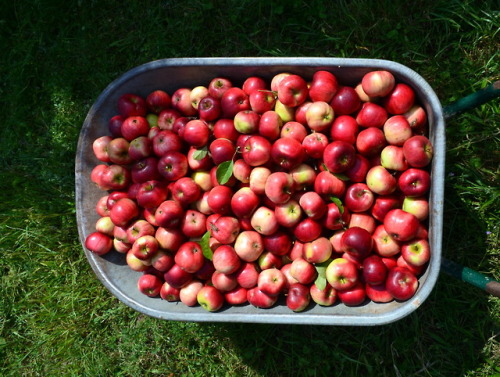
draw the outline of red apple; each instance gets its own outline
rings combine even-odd
[[[353,165],[343,173],[348,177],[351,182],[356,182],[360,183],[366,181],[366,177],[368,172],[372,165],[370,161],[367,158],[360,154],[356,154],[355,160]]]
[[[373,250],[379,255],[383,257],[391,257],[396,255],[400,252],[401,248],[400,243],[391,237],[387,232],[382,224],[378,225],[372,235],[373,241]]]
[[[157,129],[156,131],[167,130],[173,131],[176,123],[181,117],[181,113],[175,109],[169,108],[160,112],[157,118]],[[148,137],[155,137],[151,130],[156,127],[152,127],[154,128],[150,128],[150,133],[149,131]]]
[[[241,259],[246,262],[253,262],[257,260],[264,250],[263,242],[262,237],[258,232],[251,230],[239,232],[234,244],[234,248],[236,252]]]
[[[391,72],[384,70],[378,70],[366,73],[363,77],[361,81],[362,89],[368,96],[373,97],[383,97],[387,95],[392,91],[394,87],[396,82],[395,78]]]
[[[249,178],[249,186],[252,191],[257,195],[261,195],[265,193],[265,185],[267,180],[271,173],[271,170],[266,167],[256,167],[252,169]]]
[[[110,218],[115,225],[125,227],[134,219],[139,215],[139,210],[138,206],[136,202],[128,198],[120,198],[114,205],[109,214]]]
[[[219,185],[212,188],[209,193],[207,200],[208,205],[211,210],[215,213],[226,215],[230,213],[231,209],[231,199],[233,195],[233,190],[229,187],[223,185]]]
[[[288,171],[296,167],[302,163],[305,157],[305,153],[303,148],[300,142],[293,138],[287,137],[281,137],[275,141],[272,145],[271,150],[271,157],[272,161],[282,168]]]
[[[313,75],[311,83],[309,89],[309,97],[314,101],[321,101],[330,102],[336,93],[338,89],[338,83],[337,79],[334,74],[330,72],[322,70],[317,70]]]
[[[351,114],[358,110],[361,105],[361,101],[356,91],[352,87],[346,86],[341,86],[337,91],[330,103],[336,115],[346,115]]]
[[[138,238],[133,244],[131,250],[135,257],[142,260],[150,260],[153,255],[155,255],[159,248],[158,242],[154,236],[150,235],[145,235]]]
[[[385,229],[389,235],[393,238],[398,241],[408,241],[414,238],[418,230],[420,223],[418,219],[414,215],[404,211],[401,209],[393,209],[388,212],[385,217],[383,223]]]
[[[243,147],[242,152],[242,156],[245,162],[249,165],[254,167],[266,164],[270,160],[272,147],[271,142],[263,136],[253,135],[246,140]]]
[[[131,244],[141,237],[147,235],[154,236],[155,232],[155,227],[144,219],[140,218],[138,220],[134,221],[131,225],[126,228],[126,239],[122,238],[121,239],[126,241]]]
[[[291,197],[294,191],[294,181],[292,175],[288,173],[282,172],[275,172],[271,173],[266,181],[265,188],[265,194],[273,203],[278,204],[286,203]]]
[[[107,145],[107,151],[108,157],[110,162],[114,164],[126,165],[131,163],[134,160],[130,157],[129,152],[130,145],[129,141],[122,137],[118,137],[109,141]]]
[[[385,282],[379,285],[374,285],[366,284],[365,286],[366,296],[371,300],[374,302],[381,303],[387,303],[393,301],[393,297],[392,296],[387,290],[385,286]]]
[[[389,145],[403,146],[404,142],[410,138],[414,134],[406,118],[402,115],[393,115],[384,123],[383,128],[384,135]]]
[[[333,250],[332,245],[328,238],[324,237],[320,237],[312,241],[305,243],[303,251],[304,259],[311,263],[322,263],[326,261],[331,257]]]
[[[253,169],[250,165],[246,163],[244,159],[240,158],[240,159],[235,160],[233,164],[233,175],[236,179],[242,183],[247,184],[249,184],[250,180],[250,175]]]
[[[402,147],[394,145],[388,145],[384,147],[380,154],[380,164],[387,169],[397,171],[404,171],[408,169],[408,164],[404,156],[403,152]]]
[[[407,300],[413,297],[418,287],[418,280],[415,275],[406,268],[402,267],[395,267],[388,272],[386,283],[386,289],[395,299],[403,301]]]
[[[231,208],[233,213],[239,218],[249,218],[257,208],[260,202],[260,198],[248,187],[243,187],[234,193],[231,199]]]
[[[292,107],[296,107],[303,103],[307,99],[308,95],[308,88],[307,83],[300,75],[290,74],[285,77],[279,82],[277,90],[278,100],[285,105]]]
[[[221,98],[222,117],[227,118],[233,118],[239,111],[250,110],[250,105],[248,95],[240,88],[236,87],[232,87],[225,91]]]
[[[280,136],[282,138],[292,138],[296,140],[300,143],[302,143],[304,138],[308,135],[308,131],[304,125],[296,121],[286,121],[281,129]]]
[[[126,140],[130,141],[140,136],[147,136],[149,131],[149,124],[146,118],[142,116],[133,116],[125,119],[121,126],[121,134]]]
[[[397,83],[394,88],[383,100],[383,104],[387,111],[391,114],[403,114],[410,110],[410,108],[414,105],[415,99],[415,93],[412,88],[408,85],[403,83]]]
[[[158,227],[155,233],[155,238],[158,240],[160,248],[161,248],[167,251],[173,252],[177,251],[180,246],[186,239],[185,235],[183,235],[180,229],[176,228],[168,228]]]
[[[169,270],[173,265],[175,263],[173,255],[165,250],[160,249],[152,256],[151,261],[151,266],[155,268],[158,271],[165,272]]]
[[[224,296],[225,302],[226,302],[230,305],[242,305],[248,302],[247,298],[248,292],[247,288],[241,287],[242,286],[238,286],[232,290],[225,292],[224,291]]]
[[[175,254],[174,260],[176,265],[178,265],[180,268],[189,273],[196,273],[204,264],[204,258],[202,250],[200,244],[196,242],[192,241],[187,241],[181,245]]]
[[[387,110],[386,112],[385,108],[375,103],[369,102],[365,102],[356,116],[356,122],[362,127],[373,127],[382,128],[388,117]]]
[[[224,304],[224,295],[218,290],[214,287],[209,285],[204,285],[198,292],[197,297],[197,301],[200,306],[206,310],[210,312],[215,312],[221,309]]]
[[[116,115],[112,117],[111,117],[109,121],[108,122],[108,129],[110,133],[113,138],[122,137],[121,130],[121,126],[125,118],[124,116],[120,115]]]
[[[277,268],[270,268],[260,271],[258,278],[257,287],[264,293],[270,296],[278,296],[284,289],[286,285],[286,278],[284,274]]]
[[[234,123],[235,129],[239,132],[243,134],[253,134],[257,132],[259,128],[260,118],[260,114],[252,110],[248,109],[249,110],[244,110],[240,111],[234,115]]]
[[[229,216],[222,216],[217,219],[213,225],[210,225],[210,230],[212,235],[216,240],[222,244],[232,244],[236,239],[240,231],[240,227],[239,222],[235,217]]]
[[[158,206],[155,213],[155,217],[156,221],[160,227],[173,228],[180,226],[182,220],[184,216],[184,210],[180,203],[176,201],[172,200],[166,200]]]
[[[252,262],[241,262],[239,269],[235,272],[236,279],[239,285],[240,286],[249,289],[255,287],[257,284],[259,273],[259,269],[256,263]]]
[[[351,227],[346,230],[343,235],[341,239],[341,250],[361,260],[369,255],[373,248],[373,241],[371,233],[365,229],[358,227]]]
[[[233,85],[230,79],[223,77],[214,77],[209,83],[207,88],[208,90],[208,94],[212,97],[218,99],[220,99],[225,92],[230,88],[234,86]]]
[[[85,247],[92,252],[98,255],[104,255],[108,253],[113,247],[113,240],[110,236],[98,231],[90,233],[85,240]]]
[[[424,265],[430,260],[431,252],[429,244],[426,239],[416,239],[403,243],[401,247],[401,255],[405,260],[410,265],[419,267]]]
[[[179,289],[186,285],[193,280],[193,274],[188,272],[175,263],[169,270],[164,273],[164,280],[171,286],[175,288]]]
[[[163,177],[166,181],[175,181],[186,175],[188,171],[188,164],[186,156],[179,152],[175,151],[171,151],[164,154],[158,161],[158,166],[157,164],[158,171]]]
[[[279,225],[276,219],[276,216],[273,210],[268,208],[264,206],[261,206],[256,209],[251,218],[251,224],[254,230],[263,235],[269,235],[274,233],[278,229]]]
[[[344,258],[334,258],[329,264],[326,269],[325,274],[326,278],[328,282],[332,287],[338,291],[345,290],[353,287],[359,280],[358,269],[354,262],[348,260]]]
[[[278,301],[278,296],[271,296],[263,292],[257,287],[253,287],[247,291],[247,299],[249,303],[255,307],[260,308],[270,308]]]
[[[431,184],[431,180],[429,172],[425,170],[416,168],[410,168],[401,174],[398,179],[398,186],[403,194],[409,197],[418,197],[426,195],[430,189]]]
[[[354,145],[359,131],[359,127],[357,122],[355,118],[349,115],[341,115],[335,118],[330,129],[330,135],[333,141],[338,140],[347,142]]]
[[[330,284],[326,284],[323,289],[319,289],[315,283],[310,286],[310,295],[312,300],[317,304],[323,306],[332,306],[337,300],[337,292]]]
[[[170,151],[181,151],[183,146],[181,138],[177,134],[170,130],[161,130],[153,137],[152,142],[153,151],[155,155],[161,157],[166,153]]]
[[[249,98],[250,108],[254,111],[259,114],[263,114],[274,109],[275,104],[276,100],[273,92],[264,89],[262,90],[254,90],[249,94]]]
[[[369,127],[359,132],[356,139],[356,148],[358,152],[362,155],[366,157],[372,157],[378,155],[387,144],[383,131],[381,129],[374,127]]]
[[[317,159],[322,158],[324,150],[329,143],[327,136],[325,134],[317,132],[308,134],[303,140],[302,143],[303,148],[308,156]]]
[[[340,198],[344,195],[346,188],[346,183],[336,176],[328,171],[323,171],[317,174],[314,184],[314,191],[326,199],[330,199],[331,196]]]
[[[348,306],[356,306],[360,305],[364,302],[366,298],[366,294],[364,286],[361,282],[357,282],[353,287],[343,290],[337,292],[338,297],[342,303]]]
[[[143,274],[139,279],[137,285],[139,291],[144,294],[150,297],[155,297],[159,295],[163,282],[160,278],[152,274]]]
[[[364,212],[369,210],[374,202],[375,198],[374,194],[368,185],[360,182],[351,184],[346,190],[344,198],[344,203],[347,208],[352,212]]]
[[[398,267],[402,267],[407,269],[417,277],[421,275],[425,268],[425,264],[420,266],[417,266],[409,263],[404,259],[402,255],[399,255],[396,260],[396,264]]]
[[[304,242],[309,242],[319,237],[323,230],[322,225],[318,220],[314,220],[310,218],[305,218],[298,223],[293,229],[293,234],[299,241]]]
[[[179,298],[182,303],[189,307],[195,306],[198,302],[197,299],[197,295],[203,286],[202,282],[197,280],[193,280],[187,284],[179,290]]]
[[[304,213],[310,218],[317,220],[323,217],[326,212],[327,208],[326,204],[322,197],[317,193],[313,191],[309,191],[301,195],[299,202],[300,207],[302,208]]]
[[[279,115],[273,110],[268,110],[263,112],[260,118],[258,126],[258,134],[266,138],[271,141],[273,141],[279,138],[283,124],[283,122]],[[260,93],[259,91],[254,93]]]
[[[192,146],[197,147],[201,147],[207,145],[210,135],[210,130],[206,122],[200,119],[192,119],[185,124],[183,135],[183,140]]]
[[[326,229],[333,230],[337,230],[346,227],[350,220],[351,215],[348,209],[335,203],[327,203],[327,209],[326,214],[323,220],[323,224]]]
[[[289,286],[286,298],[286,303],[287,307],[295,312],[300,312],[305,310],[309,306],[311,299],[309,288],[307,285],[298,283],[296,283]]]
[[[158,170],[158,160],[154,157],[150,156],[143,159],[134,163],[131,168],[130,171],[132,182],[140,184],[141,183],[148,181],[161,179],[161,176]],[[141,186],[138,184],[137,189]]]
[[[233,119],[229,119],[221,118],[216,121],[213,128],[213,134],[215,138],[225,138],[235,142],[240,134],[235,128]]]
[[[299,223],[302,216],[302,210],[298,202],[292,199],[291,198],[288,202],[276,205],[274,209],[276,220],[278,223],[280,225],[287,228],[292,228]]]
[[[317,272],[314,265],[303,258],[297,258],[292,261],[290,269],[290,275],[300,283],[307,285],[313,283],[317,276]]]
[[[394,175],[381,165],[377,165],[370,168],[366,176],[366,184],[369,189],[374,193],[378,195],[388,195],[393,193],[397,188],[397,181]]]
[[[205,122],[209,122],[217,120],[220,116],[222,111],[221,108],[220,100],[209,95],[200,100],[198,104],[198,110],[199,118]]]
[[[160,114],[164,109],[170,108],[171,104],[171,98],[169,94],[162,90],[153,90],[146,98],[146,103],[148,110],[156,114]]]
[[[180,301],[180,290],[177,288],[172,287],[171,285],[166,282],[164,282],[161,288],[160,293],[160,297],[164,300],[168,301],[169,302],[175,302]]]
[[[172,102],[172,107],[180,112],[184,116],[189,117],[193,116],[197,114],[197,109],[192,106],[191,100],[190,95],[191,97],[191,89],[187,88],[179,88],[173,93],[171,98]]]
[[[349,221],[348,228],[357,227],[363,228],[372,235],[376,227],[376,221],[369,212],[356,212],[358,213],[351,212]]]
[[[345,171],[351,167],[354,163],[356,158],[356,151],[353,145],[347,142],[338,140],[332,142],[328,144],[324,151],[323,156],[323,161],[326,167],[330,172],[335,173],[341,173]]]
[[[380,285],[384,283],[387,277],[388,269],[382,260],[381,256],[375,255],[371,255],[363,260],[362,269],[362,275],[365,282],[370,285]]]
[[[420,135],[415,135],[406,140],[403,145],[403,152],[404,156],[408,163],[411,167],[420,168],[426,167],[431,162],[433,155],[433,148],[432,144],[426,136]]]
[[[332,124],[334,120],[334,113],[333,109],[327,102],[321,101],[314,101],[308,108],[306,112],[306,121],[309,128],[314,131],[319,132],[325,132],[329,129]]]
[[[147,106],[146,102],[144,98],[136,94],[132,93],[125,93],[119,97],[117,103],[117,107],[119,112],[123,117],[138,116],[145,116],[147,112]]]
[[[250,76],[245,79],[241,87],[244,92],[249,95],[254,92],[259,91],[263,91],[267,89],[268,85],[266,81],[262,77],[254,76]]]
[[[427,130],[426,125],[427,127],[427,116],[426,112],[423,107],[415,103],[408,111],[403,114],[407,119],[415,135],[421,135],[425,134]]]

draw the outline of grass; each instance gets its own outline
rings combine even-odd
[[[95,279],[78,241],[74,205],[74,159],[80,127],[92,103],[109,82],[135,66],[159,58],[206,56],[328,56],[390,59],[406,65],[420,73],[446,104],[499,79],[499,38],[500,18],[497,1],[390,1],[344,0],[336,2],[311,1],[161,1],[141,2],[36,0],[7,2],[0,11],[0,43],[2,50],[0,69],[0,103],[3,115],[0,138],[0,376],[332,376],[500,376],[500,301],[473,287],[442,274],[430,297],[416,312],[393,324],[371,328],[166,322],[146,317],[121,304]],[[447,121],[446,192],[444,240],[444,256],[500,280],[499,205],[499,102],[494,101]]]

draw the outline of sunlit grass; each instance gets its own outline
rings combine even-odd
[[[500,25],[498,6],[495,1],[371,1],[365,0],[330,2],[318,1],[172,1],[136,2],[39,0],[32,2],[9,2],[2,7],[0,19],[0,42],[3,48],[0,67],[0,103],[3,115],[0,133],[0,375],[5,376],[427,376],[488,376],[500,373],[500,349],[498,339],[500,324],[500,302],[473,287],[443,274],[423,306],[404,319],[384,327],[340,327],[166,322],[146,317],[121,304],[98,281],[85,258],[77,236],[74,202],[74,158],[79,131],[88,110],[101,91],[114,79],[135,66],[160,58],[202,56],[311,56],[390,59],[405,64],[422,75],[434,89],[444,105],[499,79],[498,32]],[[443,253],[447,258],[500,279],[499,180],[499,100],[450,119],[447,123],[446,197]]]

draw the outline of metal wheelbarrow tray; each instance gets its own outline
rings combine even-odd
[[[127,72],[110,84],[100,95],[89,111],[82,128],[77,148],[75,172],[77,221],[80,240],[83,246],[87,235],[93,231],[98,217],[94,209],[98,198],[105,194],[90,181],[90,172],[98,162],[92,152],[93,139],[108,134],[108,120],[116,114],[117,99],[123,94],[129,92],[145,96],[153,90],[162,89],[170,93],[181,87],[191,87],[208,84],[212,78],[222,76],[230,79],[238,86],[246,77],[255,75],[270,80],[276,73],[289,72],[301,75],[308,80],[316,70],[327,70],[335,74],[341,84],[352,85],[358,84],[364,74],[373,70],[387,70],[393,73],[397,81],[406,83],[414,88],[418,102],[426,109],[429,126],[429,137],[434,147],[431,175],[432,182],[430,194],[429,235],[432,256],[425,273],[419,279],[419,287],[416,293],[410,300],[402,302],[395,301],[381,304],[369,302],[356,307],[349,307],[339,303],[329,307],[312,305],[306,311],[294,313],[282,302],[269,309],[259,309],[250,305],[225,307],[216,313],[208,312],[201,307],[188,307],[181,303],[168,302],[158,298],[150,298],[140,293],[135,285],[141,273],[130,270],[122,254],[111,252],[103,256],[98,256],[84,249],[88,260],[95,274],[109,291],[126,305],[149,316],[167,320],[206,322],[233,322],[324,325],[344,325],[367,326],[391,323],[408,315],[421,306],[431,292],[438,278],[441,262],[444,188],[445,122],[441,104],[431,86],[418,74],[404,65],[386,60],[334,58],[180,58],[154,61],[137,67]]]

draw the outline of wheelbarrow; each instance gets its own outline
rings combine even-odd
[[[429,136],[435,148],[432,164],[429,227],[429,240],[433,254],[425,272],[419,279],[419,287],[413,298],[403,302],[395,301],[382,304],[371,302],[355,307],[349,307],[343,304],[326,307],[316,305],[303,312],[293,313],[282,303],[266,310],[256,308],[250,305],[228,307],[216,313],[210,313],[199,307],[189,307],[148,297],[137,291],[136,284],[139,273],[129,270],[123,256],[116,253],[109,253],[101,257],[90,252],[84,248],[88,261],[98,278],[113,295],[130,307],[149,316],[169,320],[203,322],[237,322],[256,323],[369,326],[385,324],[401,319],[420,307],[433,289],[441,269],[468,282],[494,293],[498,293],[498,283],[471,270],[441,258],[444,194],[445,118],[478,105],[499,95],[498,83],[443,109],[436,95],[428,83],[418,74],[404,65],[387,60],[334,58],[267,58],[198,58],[164,59],[147,63],[132,69],[110,83],[100,95],[89,111],[81,131],[76,154],[75,175],[77,218],[80,240],[83,246],[88,234],[93,231],[97,219],[95,204],[102,193],[90,180],[90,171],[98,162],[91,152],[93,140],[108,133],[108,120],[114,115],[117,100],[123,93],[134,92],[140,95],[146,95],[160,86],[167,91],[173,91],[181,86],[190,87],[206,84],[213,78],[223,75],[240,84],[246,77],[254,75],[269,79],[281,72],[292,72],[310,78],[315,71],[322,69],[331,71],[346,85],[355,85],[369,71],[385,69],[391,71],[398,81],[409,83],[415,90],[418,100],[426,110],[431,127]]]

